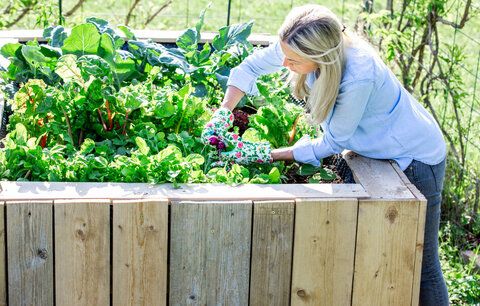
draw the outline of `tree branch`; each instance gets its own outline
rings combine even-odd
[[[78,10],[83,4],[86,0],[79,0],[69,11],[64,14],[64,17],[68,17],[74,14],[74,12]]]
[[[134,0],[134,2],[133,3],[129,9],[128,13],[127,13],[125,21],[125,25],[127,25],[127,27],[131,18],[132,13],[136,6],[139,4],[140,0]]]
[[[148,17],[144,24],[144,27],[146,27],[158,14],[172,3],[172,0],[166,0],[163,5],[156,11],[151,15]]]
[[[466,23],[469,19],[469,11],[471,7],[472,1],[473,0],[467,0],[466,4],[465,5],[465,10],[464,10],[462,18],[459,23],[456,23],[445,19],[441,17],[438,17],[437,20],[443,24],[445,24],[451,26],[456,29],[462,29],[465,25]]]

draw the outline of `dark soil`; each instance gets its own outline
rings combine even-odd
[[[323,167],[327,168],[333,171],[337,176],[335,180],[331,181],[320,181],[320,183],[330,183],[335,184],[350,183],[354,183],[353,175],[345,160],[339,155],[334,155],[324,159],[323,162]],[[303,176],[298,174],[299,167],[292,164],[286,174],[287,178],[287,184],[304,184],[308,183],[310,176]]]

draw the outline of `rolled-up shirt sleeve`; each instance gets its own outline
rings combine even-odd
[[[283,62],[284,56],[279,43],[278,41],[266,48],[257,50],[249,56],[238,66],[232,69],[227,84],[229,86],[234,86],[249,95],[258,95],[258,90],[256,85],[256,81],[259,76],[276,72],[283,68],[282,64]]]
[[[374,87],[374,80],[363,80],[354,83],[346,84],[341,86],[337,99],[331,114],[322,125],[324,132],[323,137],[314,140],[306,139],[301,139],[293,148],[293,153],[295,160],[304,163],[308,163],[316,166],[320,166],[320,160],[331,155],[340,153],[345,149],[344,145],[354,134],[364,113]]]

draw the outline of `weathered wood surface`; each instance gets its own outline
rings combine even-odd
[[[251,269],[250,288],[250,305],[289,305],[290,298],[293,238],[294,216],[294,201],[255,201],[254,206]]]
[[[414,278],[412,286],[412,300],[411,305],[415,306],[419,305],[420,288],[421,274],[423,254],[424,242],[424,232],[426,216],[427,203],[426,199],[420,191],[416,187],[413,183],[411,183],[403,171],[399,167],[397,163],[393,161],[389,162],[393,168],[396,172],[401,180],[414,196],[418,201],[419,205],[419,209],[417,231],[417,239],[416,246],[415,263]]]
[[[113,252],[112,256],[113,282],[113,305],[166,305],[167,299],[167,266],[168,224],[168,201],[147,200],[143,201],[117,201],[113,203]]]
[[[415,272],[417,231],[419,212],[419,201],[401,200],[386,202],[375,200],[363,200],[359,202],[358,223],[355,258],[355,269],[352,305],[410,305],[412,301],[412,287]]]
[[[409,189],[400,178],[390,163],[386,159],[385,161],[372,159],[361,156],[351,151],[344,151],[343,156],[354,175],[355,181],[363,186],[371,198],[386,199],[414,199],[414,196]]]
[[[133,30],[134,33],[137,39],[150,39],[159,43],[175,43],[177,39],[184,31],[153,30]],[[3,39],[17,39],[21,42],[24,42],[35,39],[40,42],[45,42],[43,35],[43,30],[21,30],[0,30],[0,41]],[[273,42],[277,37],[273,35],[253,34],[248,37],[248,41],[255,45],[268,45]],[[217,32],[202,32],[200,42],[202,43],[209,42],[211,43]],[[119,36],[125,37],[123,33],[119,32]],[[69,33],[69,28],[65,30]]]
[[[70,306],[75,305],[110,305],[110,208],[109,201],[99,200],[83,201],[54,201],[55,236],[55,269],[56,305]]]
[[[53,262],[52,201],[40,203],[33,201],[27,202],[13,202],[7,203],[6,209],[7,221],[6,227],[7,231],[8,259],[8,288],[9,304],[14,305],[54,305],[54,300],[53,283],[54,285]]]
[[[354,264],[355,244],[355,235],[357,219],[357,201],[353,199],[304,199],[296,201],[295,236],[293,259],[291,305],[349,305],[351,301],[352,284]]]
[[[182,184],[178,189],[169,184],[123,183],[80,183],[40,182],[0,182],[0,200],[59,199],[120,199],[146,199],[150,198],[176,200],[293,200],[297,198],[339,198],[365,198],[369,196],[361,185],[357,184],[269,184],[262,185],[250,184],[235,186],[231,186],[224,184]]]
[[[4,306],[7,305],[7,283],[5,275],[7,270],[6,265],[6,249],[5,245],[6,241],[5,236],[6,231],[5,230],[5,211],[4,207],[5,203],[0,201],[0,306]]]
[[[169,303],[173,305],[248,305],[250,265],[252,205],[251,201],[237,202],[171,202],[170,280]]]

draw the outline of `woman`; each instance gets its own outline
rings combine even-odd
[[[423,193],[427,200],[427,211],[422,269],[420,301],[422,305],[448,305],[448,294],[438,258],[438,237],[441,197],[445,167],[446,147],[439,127],[430,114],[406,91],[369,44],[347,32],[339,20],[330,10],[318,5],[306,5],[292,10],[279,30],[279,41],[271,46],[253,53],[231,72],[226,93],[221,107],[215,113],[203,132],[204,141],[211,144],[221,141],[229,145],[229,151],[222,154],[224,158],[240,163],[267,162],[282,160],[293,160],[318,166],[321,159],[348,149],[370,158],[395,160],[413,184]],[[232,110],[245,94],[257,94],[256,79],[261,75],[275,72],[284,67],[288,68],[294,95],[298,98],[305,99],[314,121],[323,128],[323,137],[318,139],[302,138],[292,147],[271,150],[268,143],[252,143],[243,141],[237,135],[227,132],[233,121]]]

